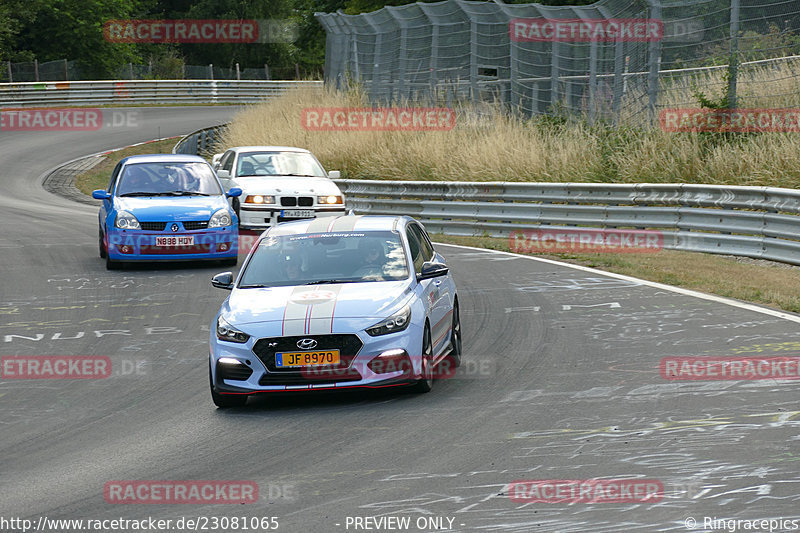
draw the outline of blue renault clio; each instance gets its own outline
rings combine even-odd
[[[132,156],[123,159],[115,166],[107,189],[93,190],[92,197],[103,201],[99,214],[99,252],[109,270],[121,267],[124,262],[147,261],[174,261],[219,260],[230,265],[236,265],[238,250],[238,221],[226,198],[241,195],[241,189],[233,188],[225,193],[211,166],[202,157],[189,155],[155,154]]]

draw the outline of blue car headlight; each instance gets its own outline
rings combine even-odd
[[[397,332],[405,330],[408,326],[411,316],[411,307],[407,305],[396,313],[388,318],[366,329],[366,332],[371,336],[378,336]]]
[[[141,229],[140,224],[136,217],[129,212],[124,210],[120,210],[117,214],[115,222],[115,227],[122,229]]]
[[[232,219],[229,212],[226,208],[222,208],[224,209],[220,209],[213,214],[208,224],[208,228],[225,227],[232,225]]]
[[[220,340],[237,343],[246,343],[250,337],[249,335],[237,329],[232,326],[220,316],[217,320],[216,331],[217,338]]]

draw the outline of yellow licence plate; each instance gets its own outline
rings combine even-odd
[[[340,363],[340,354],[339,350],[328,350],[326,351],[283,352],[276,353],[276,367],[280,368],[304,366],[327,365],[334,365]]]

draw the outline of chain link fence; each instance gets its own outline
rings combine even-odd
[[[164,62],[153,62],[143,65],[129,63],[119,67],[109,79],[127,80],[177,79],[230,80],[298,80],[303,78],[307,73],[297,65],[286,67],[271,67],[265,64],[262,68],[239,68],[238,63],[231,68],[221,67],[213,64],[200,66],[184,64],[180,61],[166,61]],[[9,62],[0,62],[0,83],[50,81],[97,81],[96,77],[87,78],[83,76],[78,61],[62,60],[43,62],[34,61],[13,63]]]
[[[662,109],[681,107],[800,107],[800,4],[800,0],[605,0],[587,6],[551,7],[533,4],[447,0],[435,3],[417,3],[351,16],[340,12],[314,14],[326,30],[325,83],[340,89],[359,83],[375,103],[426,101],[449,104],[454,100],[497,100],[522,115],[580,115],[591,121],[635,124],[651,123]]]

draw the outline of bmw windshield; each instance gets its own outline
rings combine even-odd
[[[221,189],[210,166],[201,162],[161,162],[157,163],[136,163],[126,165],[117,185],[117,195],[121,197],[144,196],[209,196],[223,194]]]
[[[372,232],[347,232],[269,236],[261,240],[245,267],[238,288],[245,288],[384,281],[396,281],[405,279],[410,275],[399,234],[390,231]]]
[[[326,177],[324,170],[312,155],[302,152],[244,152],[239,154],[237,165],[237,177],[258,176],[287,176],[310,177]]]

